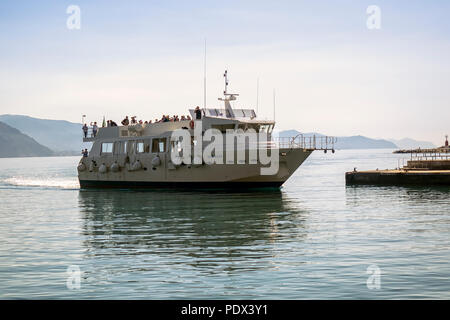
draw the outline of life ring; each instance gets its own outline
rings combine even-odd
[[[195,124],[193,120],[191,120],[189,126],[190,124],[190,128],[193,129],[194,129]]]

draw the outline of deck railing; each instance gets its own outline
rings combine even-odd
[[[417,153],[415,154],[411,153],[411,159],[409,160],[418,161],[422,161],[435,160],[439,161],[444,160],[450,160],[450,153],[448,152],[431,152],[427,153]]]
[[[276,137],[269,141],[261,142],[257,142],[257,147],[276,148],[288,148],[290,149],[297,148],[309,150],[322,150],[326,151],[329,150],[334,151],[337,138],[329,136],[321,136],[311,135],[305,136],[302,134],[292,137]],[[95,138],[92,127],[88,127],[88,131],[86,137],[82,131],[83,141],[86,142],[92,142]],[[99,127],[97,133],[101,130],[101,127]]]
[[[85,137],[84,131],[82,131],[82,135],[83,139],[85,142],[92,141],[95,137],[93,132],[93,128],[92,127],[88,127],[87,135]],[[97,131],[97,135],[98,133],[101,128],[98,128]]]
[[[310,150],[335,150],[335,145],[337,141],[337,137],[323,136],[314,136],[316,135],[309,136],[305,136],[301,134],[294,137],[278,137],[274,139],[276,145],[280,148],[300,148]]]

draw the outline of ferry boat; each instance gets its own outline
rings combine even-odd
[[[303,136],[275,138],[273,132],[275,121],[260,119],[253,109],[233,109],[230,102],[236,100],[239,94],[227,93],[228,79],[225,71],[225,88],[222,98],[218,99],[224,103],[223,108],[203,108],[200,113],[194,109],[188,109],[192,120],[187,120],[116,126],[100,127],[95,135],[91,132],[83,138],[83,142],[93,142],[91,150],[82,157],[78,165],[78,177],[81,188],[193,188],[279,188],[311,154],[315,150],[334,151],[335,138],[322,136]],[[213,152],[216,162],[209,162],[199,158],[193,151],[191,159],[176,162],[172,155],[179,151],[181,141],[173,141],[173,134],[180,131],[191,138],[190,145],[192,151],[199,148],[199,141],[209,129],[222,135],[222,150]],[[238,137],[254,131],[260,137],[255,145],[246,140],[236,148],[235,140],[230,144],[225,135],[233,131]],[[262,152],[267,152],[276,163],[267,164],[260,161]],[[208,146],[203,140],[200,147],[200,157]],[[239,151],[243,151],[246,159],[237,161]],[[270,172],[270,166],[274,166],[277,170]],[[229,161],[230,154],[233,161]],[[224,161],[217,161],[220,157]]]

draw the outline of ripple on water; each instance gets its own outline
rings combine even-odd
[[[345,187],[343,172],[357,168],[395,167],[398,158],[387,151],[339,151],[333,155],[314,154],[279,191],[237,192],[212,191],[195,192],[183,191],[79,190],[76,175],[77,157],[59,158],[0,160],[0,298],[114,298],[118,299],[229,298],[301,299],[312,298],[378,299],[385,298],[450,298],[449,274],[450,188],[386,187]],[[81,287],[77,290],[67,289],[67,267],[77,265],[81,272]],[[369,276],[366,269],[371,265],[377,265],[381,272],[381,289],[369,290],[366,283]]]

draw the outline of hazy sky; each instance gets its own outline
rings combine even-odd
[[[338,136],[360,134],[372,137],[387,138],[411,137],[442,144],[444,134],[450,133],[450,1],[444,1],[243,1],[99,1],[0,1],[0,113],[23,114],[37,117],[81,122],[81,115],[86,113],[88,120],[101,121],[104,114],[108,119],[121,120],[126,114],[149,120],[165,114],[186,114],[189,107],[203,104],[203,76],[204,40],[207,39],[207,103],[210,108],[220,106],[218,98],[223,90],[223,70],[228,69],[230,77],[230,90],[241,95],[235,107],[256,108],[256,81],[260,83],[259,114],[270,119],[273,115],[272,89],[276,89],[276,120],[278,129],[295,129],[306,132],[314,131]],[[368,30],[366,8],[376,4],[381,10],[381,29]],[[68,5],[78,5],[81,10],[81,29],[69,30],[66,23],[70,15],[66,12]]]

